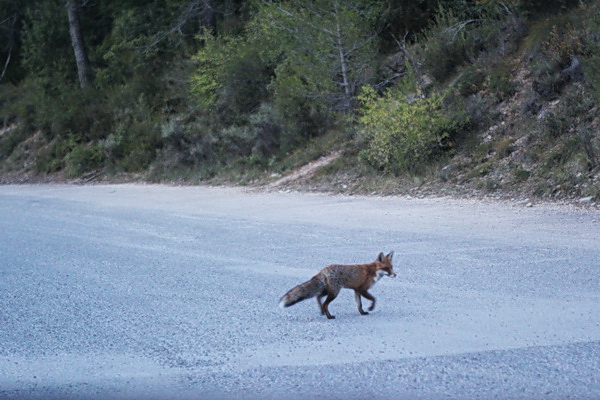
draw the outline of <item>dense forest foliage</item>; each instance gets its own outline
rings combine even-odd
[[[143,172],[148,179],[165,180],[181,178],[192,181],[206,180],[234,170],[262,174],[278,173],[335,149],[344,149],[344,160],[338,163],[339,170],[353,170],[358,175],[419,176],[435,170],[442,181],[454,180],[447,167],[466,169],[465,179],[478,179],[477,184],[487,188],[538,178],[573,194],[599,196],[600,186],[593,183],[581,189],[572,176],[598,174],[598,110],[595,104],[600,97],[600,11],[596,1],[547,0],[161,0],[0,0],[0,169],[5,175],[13,171],[41,176],[59,173],[72,178],[91,173],[115,174]],[[511,161],[512,179],[493,178],[496,167],[491,164],[515,152],[522,137],[499,118],[506,103],[526,85],[532,86],[522,97],[517,123],[530,127],[529,144],[542,146],[539,136],[554,144],[553,157],[530,153]],[[549,196],[554,190],[539,186],[536,193]],[[569,176],[556,177],[557,169],[570,168]],[[552,105],[560,96],[561,106]]]

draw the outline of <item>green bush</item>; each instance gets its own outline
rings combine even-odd
[[[526,181],[531,177],[532,173],[532,172],[521,167],[519,167],[515,169],[514,173],[514,177],[517,182],[522,182]]]
[[[157,150],[162,144],[160,129],[162,115],[157,112],[157,106],[153,103],[159,101],[142,91],[138,91],[135,85],[130,85],[108,92],[103,105],[111,112],[108,116],[107,124],[102,141],[110,161],[110,166],[118,170],[129,172],[136,172],[144,169],[155,159]]]
[[[21,128],[17,127],[13,127],[4,131],[0,136],[0,160],[6,159],[21,142],[27,139],[27,135],[25,131]]]
[[[570,0],[526,0],[528,1],[511,0],[511,2],[516,4],[517,8],[522,12],[529,14],[544,14],[557,12],[559,10],[564,11],[577,5],[581,2]]]
[[[207,32],[198,37],[204,43],[204,47],[196,54],[195,58],[199,65],[197,70],[192,76],[191,85],[192,93],[199,106],[205,110],[217,111],[221,120],[226,123],[237,122],[237,117],[255,111],[268,94],[267,88],[273,75],[273,70],[268,58],[263,58],[259,46],[248,40],[236,37],[218,38]]]
[[[19,100],[21,92],[18,86],[8,83],[0,85],[0,129],[8,126],[14,122],[16,118],[18,100]]]
[[[82,145],[78,145],[71,150],[65,157],[65,166],[68,176],[73,177],[79,176],[102,167],[105,159],[105,153],[103,147],[98,144],[84,144]]]
[[[437,81],[444,81],[454,72],[456,67],[464,63],[471,56],[474,45],[474,37],[469,33],[470,28],[468,21],[463,21],[451,10],[447,10],[440,8],[435,22],[424,34],[421,40],[423,44],[422,53],[425,68]]]
[[[544,132],[551,138],[555,138],[568,134],[569,129],[572,125],[572,120],[566,116],[562,113],[548,112],[544,117],[542,121],[543,122],[542,127],[544,128]]]
[[[584,72],[585,80],[591,88],[590,92],[593,95],[597,102],[600,102],[600,45],[597,49],[584,59]]]
[[[37,172],[47,174],[64,170],[69,177],[76,177],[91,171],[104,167],[106,159],[106,151],[102,144],[94,142],[81,142],[82,135],[73,133],[69,131],[60,136],[55,138],[42,150],[38,154],[36,158],[36,168]]]
[[[582,61],[584,72],[584,78],[587,84],[590,86],[592,95],[594,96],[597,102],[600,102],[600,42],[598,39],[598,32],[600,32],[600,5],[597,4],[589,9],[589,20],[585,25],[586,32],[583,47],[584,56]]]
[[[67,138],[55,138],[43,149],[37,154],[35,168],[38,173],[47,174],[56,172],[61,170],[65,167],[64,157],[72,150],[75,144],[68,136]]]
[[[37,2],[35,7],[24,7],[23,24],[21,35],[22,46],[20,62],[30,77],[42,77],[57,82],[76,82],[77,77],[75,65],[72,61],[73,53],[71,45],[67,15],[63,1],[55,0],[49,0],[41,2]]]
[[[104,93],[92,89],[88,90],[83,90],[72,84],[63,84],[44,78],[27,78],[20,86],[20,92],[11,105],[4,109],[11,117],[18,121],[20,127],[29,132],[42,131],[48,139],[64,137],[70,132],[77,132],[80,136],[79,141],[86,141],[102,139],[112,122],[112,111],[106,103]]]
[[[376,168],[396,173],[416,170],[430,159],[433,154],[445,147],[446,142],[458,128],[457,122],[445,115],[442,105],[444,99],[443,95],[435,94],[425,97],[419,95],[410,101],[400,90],[388,90],[380,98],[372,88],[365,88],[359,98],[361,105],[360,127],[366,136],[367,147],[361,153],[361,158]]]
[[[222,159],[245,157],[251,156],[256,163],[267,160],[279,150],[280,143],[281,123],[280,119],[274,109],[268,105],[262,105],[257,111],[249,116],[247,122],[242,125],[232,125],[225,128],[218,132],[216,148],[219,154]]]
[[[496,100],[501,101],[506,99],[510,97],[516,93],[517,89],[516,85],[513,80],[513,75],[510,70],[504,69],[501,68],[492,72],[489,77],[488,81],[489,85],[488,87],[491,93],[495,96]]]
[[[478,68],[474,67],[469,67],[464,70],[459,76],[455,82],[454,85],[460,95],[467,96],[475,94],[482,90],[486,81],[486,75],[484,71]]]
[[[442,82],[451,77],[459,66],[474,61],[483,54],[488,54],[493,51],[502,52],[499,48],[503,49],[507,41],[505,36],[517,29],[516,20],[507,21],[505,6],[494,4],[486,6],[457,8],[451,9],[440,6],[434,22],[429,28],[425,30],[419,39],[420,45],[420,53],[425,69],[437,80]]]
[[[282,128],[281,145],[284,151],[291,150],[310,139],[324,134],[335,122],[336,114],[327,100],[320,96],[311,97],[305,93],[302,76],[289,71],[284,67],[280,68],[275,90],[274,107],[276,112],[282,116]]]
[[[564,67],[570,64],[574,56],[581,54],[583,45],[582,41],[576,29],[571,24],[567,24],[561,27],[553,26],[548,38],[547,42],[545,42],[542,50],[546,57],[556,63],[561,67]]]

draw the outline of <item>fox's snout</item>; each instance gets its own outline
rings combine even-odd
[[[381,269],[376,272],[377,276],[377,280],[384,276],[391,277],[396,277],[396,274],[392,271],[394,270],[390,271],[383,269]]]

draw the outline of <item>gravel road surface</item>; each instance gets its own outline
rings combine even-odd
[[[31,185],[0,187],[0,399],[556,399],[600,399],[600,211],[565,206],[516,204],[465,200],[352,197],[313,194],[252,192],[244,189],[147,185]],[[329,308],[336,320],[321,317],[313,298],[283,310],[276,306],[282,294],[330,263],[366,263],[393,249],[396,279],[382,278],[370,292],[377,298],[377,309],[365,317],[357,312],[352,291],[344,290]]]

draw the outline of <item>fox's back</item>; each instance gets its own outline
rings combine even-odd
[[[375,271],[375,267],[370,264],[360,265],[339,265],[335,264],[324,268],[320,273],[326,284],[331,286],[355,289],[359,287],[370,287],[374,281],[376,275]]]

